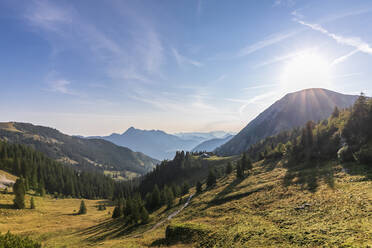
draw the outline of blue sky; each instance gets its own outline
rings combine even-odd
[[[2,0],[0,4],[0,87],[0,121],[21,121],[54,127],[68,134],[101,135],[124,131],[131,126],[143,129],[160,129],[168,132],[225,130],[238,131],[263,110],[287,93],[310,87],[322,87],[344,93],[357,94],[362,91],[368,94],[372,93],[371,73],[372,51],[372,0],[305,1],[295,0],[217,1],[210,0],[160,1],[31,1]]]

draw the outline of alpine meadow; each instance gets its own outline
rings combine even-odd
[[[372,53],[372,33],[368,27],[372,20],[372,2],[368,0],[313,0],[218,1],[208,0],[155,1],[151,0],[106,1],[4,0],[0,2],[0,55],[0,192],[0,248],[163,247],[186,248],[275,247],[372,247]]]

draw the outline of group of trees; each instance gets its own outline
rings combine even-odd
[[[267,159],[278,159],[285,158],[287,162],[286,165],[290,167],[301,165],[308,166],[313,166],[313,164],[318,164],[322,161],[337,159],[344,161],[356,161],[361,163],[372,164],[372,130],[371,126],[372,120],[372,99],[367,98],[362,94],[351,108],[339,110],[336,106],[331,116],[327,119],[316,123],[309,120],[303,128],[296,128],[290,131],[286,131],[274,136],[269,137],[251,146],[247,153],[256,160]]]
[[[93,199],[96,198],[106,198],[110,199],[113,195],[116,186],[113,180],[99,172],[80,171],[61,164],[53,160],[25,145],[11,144],[0,141],[0,168],[22,178],[25,192],[31,189],[43,196],[45,192],[62,196],[80,197]]]
[[[118,218],[122,218],[127,222],[134,224],[136,224],[140,221],[142,223],[147,223],[149,219],[149,214],[141,197],[138,193],[131,197],[130,197],[126,199],[120,199],[117,201],[117,205],[114,209],[112,217],[113,218],[117,219]]]
[[[237,165],[236,168],[237,178],[242,179],[245,177],[245,173],[247,170],[249,174],[249,172],[253,167],[252,161],[251,160],[249,156],[245,153],[243,153],[241,160],[239,160]]]

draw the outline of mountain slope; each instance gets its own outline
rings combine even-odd
[[[126,131],[122,134],[111,134],[110,136],[98,137],[111,142],[117,145],[128,147],[133,150],[143,152],[143,153],[160,160],[167,159],[172,159],[178,150],[190,150],[198,144],[205,140],[195,139],[185,139],[178,137],[175,135],[168,134],[163,131],[157,130],[142,130],[131,127]]]
[[[264,138],[292,128],[304,125],[309,120],[317,121],[328,118],[336,106],[341,109],[349,107],[354,103],[358,96],[340,94],[329,90],[316,88],[317,89],[308,89],[288,94],[273,104],[252,121],[233,138],[227,143],[216,149],[216,152],[221,155],[227,155],[238,154],[246,150],[253,144]]]
[[[202,151],[211,152],[217,148],[218,147],[224,144],[230,140],[233,136],[234,135],[226,135],[226,137],[222,138],[216,138],[205,141],[200,144],[191,150],[193,152]]]
[[[99,139],[87,139],[66,135],[55,129],[41,126],[37,126],[26,123],[0,123],[0,139],[5,140],[11,143],[16,143],[28,145],[45,154],[49,157],[65,164],[80,166],[87,169],[112,170],[116,171],[133,172],[137,174],[143,174],[153,169],[158,161],[141,153],[134,152],[127,148],[118,146],[110,142]]]

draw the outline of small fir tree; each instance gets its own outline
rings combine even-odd
[[[208,189],[210,187],[212,187],[216,185],[216,178],[215,174],[213,170],[209,171],[209,172],[207,180],[207,185]]]
[[[232,173],[233,168],[231,162],[229,162],[226,167],[225,173],[227,174],[225,175],[228,175]]]
[[[25,198],[24,200],[25,194],[25,188],[22,177],[21,179],[17,179],[15,184],[13,186],[13,191],[15,195],[14,203],[14,207],[18,209],[24,209],[25,207]]]
[[[32,196],[30,202],[30,207],[31,209],[35,209],[36,208],[35,204],[34,199]]]
[[[196,190],[197,194],[200,194],[202,191],[202,184],[199,180],[196,185]]]
[[[78,214],[86,214],[87,212],[87,210],[84,200],[82,200],[80,206],[80,208]]]

